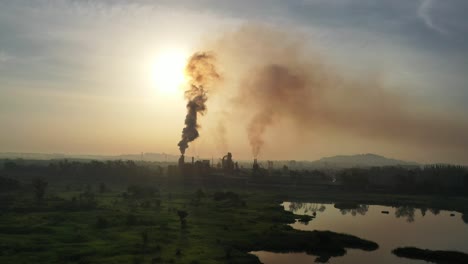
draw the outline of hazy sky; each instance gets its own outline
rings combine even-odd
[[[200,49],[211,48],[205,44],[247,25],[256,25],[301,35],[304,46],[326,58],[327,63],[343,71],[342,76],[379,75],[387,90],[407,99],[413,107],[405,109],[412,114],[424,113],[460,123],[455,135],[463,134],[468,124],[468,19],[466,15],[468,0],[308,0],[286,1],[277,0],[239,1],[218,0],[154,1],[104,0],[100,1],[56,0],[0,0],[0,151],[95,154],[114,154],[148,152],[178,153],[177,145],[185,116],[185,103],[182,90],[167,91],[156,81],[158,73],[155,66],[162,56],[175,53],[186,57]],[[462,138],[460,146],[425,143],[421,140],[411,145],[396,128],[391,141],[383,137],[370,137],[337,129],[305,130],[291,128],[288,119],[275,124],[265,134],[265,146],[260,157],[264,159],[311,159],[338,154],[375,153],[392,157],[423,162],[455,162],[468,164],[468,151]],[[225,108],[219,95],[212,98],[207,115],[202,120],[201,136],[187,151],[187,155],[218,156],[229,149],[237,158],[252,158],[251,152],[244,126],[233,122],[243,116]],[[220,119],[224,119],[225,141],[220,143]],[[222,71],[229,73],[237,70],[226,64]],[[424,138],[425,130],[415,130]],[[222,89],[228,89],[229,84],[223,84]],[[220,94],[230,94],[229,89]]]

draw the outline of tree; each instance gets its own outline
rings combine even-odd
[[[178,210],[177,213],[179,217],[180,222],[182,227],[185,227],[186,223],[186,218],[188,215],[188,213],[187,212],[182,210]]]
[[[142,245],[143,247],[143,252],[147,252],[146,251],[148,245],[149,239],[148,229],[147,231],[146,229],[141,232]]]
[[[195,193],[195,195],[193,199],[192,197],[192,201],[191,201],[193,205],[198,206],[200,205],[201,200],[205,197],[206,197],[205,193],[200,189],[198,189]]]
[[[80,205],[82,208],[91,209],[95,208],[97,205],[97,201],[95,197],[95,194],[89,189],[91,188],[86,188],[88,189],[84,192],[79,194],[79,201]]]
[[[368,171],[364,169],[354,168],[350,168],[352,169],[347,169],[341,172],[341,178],[342,180],[344,185],[352,188],[359,189],[365,189],[367,186],[369,182]]]
[[[16,189],[18,189],[20,186],[19,182],[17,180],[0,176],[0,191],[10,191]]]
[[[100,183],[99,188],[99,192],[102,193],[106,192],[107,190],[107,188],[105,184],[104,183]]]
[[[18,168],[18,166],[15,162],[11,161],[8,161],[4,163],[4,168],[6,171],[10,171],[14,170]]]
[[[198,189],[195,194],[196,198],[199,200],[200,200],[206,196],[204,192],[200,189]]]
[[[96,227],[100,229],[104,229],[108,227],[109,225],[109,223],[106,218],[105,218],[101,216],[100,215],[97,219],[96,223]]]
[[[35,198],[38,203],[42,202],[45,195],[46,190],[48,183],[44,180],[41,178],[35,178],[32,183],[34,190],[34,192]]]

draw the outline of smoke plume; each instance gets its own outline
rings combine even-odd
[[[325,54],[314,49],[313,43],[291,33],[278,31],[263,27],[247,25],[238,30],[226,33],[212,44],[220,62],[225,67],[230,69],[225,78],[237,81],[237,91],[229,91],[235,95],[233,111],[247,113],[246,129],[253,156],[257,157],[266,143],[265,136],[268,130],[282,120],[292,121],[296,129],[311,131],[331,131],[368,139],[417,146],[421,149],[436,149],[441,148],[454,150],[458,153],[463,153],[468,147],[468,123],[435,113],[423,105],[393,91],[385,81],[383,74],[369,71],[366,75],[353,75],[341,67],[334,67]]]
[[[198,114],[203,115],[207,109],[206,103],[208,99],[209,92],[212,88],[213,83],[220,78],[215,66],[215,59],[214,54],[203,52],[196,53],[190,58],[186,67],[186,73],[189,78],[189,89],[185,91],[185,96],[188,101],[186,106],[187,110],[187,114],[185,120],[185,126],[182,131],[182,136],[180,141],[178,144],[181,154],[184,155],[189,143],[199,137],[199,125],[197,121]]]

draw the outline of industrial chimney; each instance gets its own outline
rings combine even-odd
[[[178,161],[179,168],[181,168],[181,170],[184,166],[184,155],[181,155]]]
[[[257,160],[258,159],[254,158],[253,169],[254,171],[258,171],[259,167],[258,162],[257,164]]]

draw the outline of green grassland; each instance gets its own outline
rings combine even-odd
[[[196,191],[192,190],[135,192],[125,191],[108,191],[103,193],[87,191],[56,191],[49,191],[45,199],[39,204],[28,191],[1,196],[10,200],[9,205],[3,207],[0,216],[0,263],[186,263],[259,263],[258,257],[248,253],[254,250],[287,251],[306,252],[318,256],[318,261],[326,261],[329,257],[345,255],[347,248],[357,248],[365,250],[375,250],[378,244],[348,235],[317,231],[311,232],[294,230],[286,224],[292,223],[298,218],[308,218],[285,211],[280,205],[281,199],[278,195],[266,192],[254,192],[242,191],[235,192]],[[177,214],[181,211],[187,212],[187,217],[182,221]]]
[[[302,222],[315,221],[309,216],[301,216],[285,210],[280,204],[284,201],[299,202],[334,203],[337,208],[352,209],[360,205],[385,205],[412,209],[404,211],[410,217],[415,208],[435,211],[448,210],[461,212],[463,221],[468,222],[468,197],[458,188],[454,191],[415,190],[413,186],[402,191],[367,188],[367,184],[336,185],[319,184],[306,177],[298,184],[298,174],[294,173],[289,176],[234,175],[218,172],[205,175],[182,175],[170,173],[166,175],[158,164],[146,164],[140,165],[130,161],[85,162],[53,161],[40,165],[20,160],[15,162],[7,161],[0,173],[0,263],[61,263],[189,263],[260,263],[258,258],[248,252],[257,251],[288,252],[305,252],[317,257],[316,262],[327,262],[330,258],[346,254],[346,249],[374,250],[379,247],[376,243],[353,236],[326,231],[295,231],[289,224],[298,220]]]

